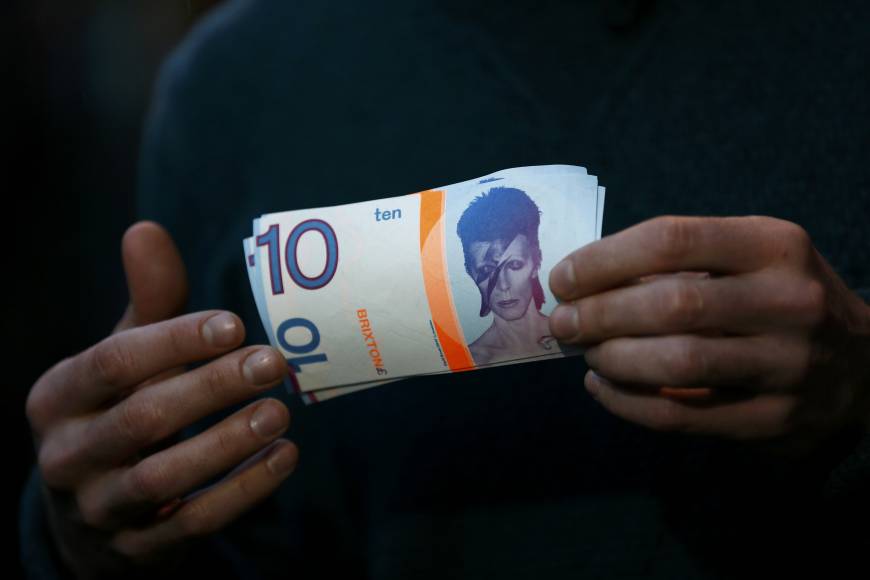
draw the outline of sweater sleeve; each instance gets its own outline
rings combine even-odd
[[[42,480],[38,468],[34,466],[21,495],[19,517],[20,554],[22,565],[27,578],[35,580],[57,580],[73,578],[72,574],[66,569],[53,541],[41,496]]]

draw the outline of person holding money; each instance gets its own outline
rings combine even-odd
[[[458,221],[457,233],[462,242],[466,270],[477,286],[481,295],[480,317],[493,314],[492,325],[468,346],[476,365],[482,365],[529,356],[551,353],[558,349],[557,343],[550,333],[548,319],[540,310],[545,300],[544,291],[539,278],[542,255],[538,234],[540,211],[534,201],[522,190],[505,187],[494,187],[471,202]]]
[[[728,8],[694,2],[660,3],[644,28],[612,35],[595,18],[598,3],[427,3],[315,3],[231,1],[194,32],[162,73],[143,146],[139,214],[160,222],[132,226],[122,244],[132,306],[111,336],[47,370],[31,389],[26,410],[38,459],[21,505],[23,561],[33,577],[151,577],[186,571],[188,577],[303,578],[700,578],[838,576],[830,569],[851,560],[866,568],[867,455],[852,436],[867,405],[870,309],[853,290],[870,283],[867,255],[866,73],[865,4],[838,11],[812,3],[730,3]],[[573,253],[549,276],[550,290],[564,303],[548,322],[558,339],[585,346],[590,372],[575,358],[403,381],[307,408],[279,386],[288,371],[280,353],[268,347],[237,251],[254,215],[271,209],[328,206],[482,174],[488,168],[579,160],[607,176],[620,201],[609,206],[608,236]],[[534,232],[527,226],[468,235],[482,306],[493,311],[494,335],[505,341],[517,321],[529,322],[522,349],[546,334],[537,315]],[[801,462],[762,454],[720,440],[764,441],[802,438],[820,449]],[[660,385],[756,396],[687,402],[659,395]],[[852,476],[835,482],[836,503],[821,497],[829,476],[853,450]],[[788,219],[683,216],[776,213]],[[495,359],[501,354],[484,339],[474,349]],[[827,260],[849,275],[850,288]]]

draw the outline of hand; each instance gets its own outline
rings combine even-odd
[[[589,346],[584,355],[591,370],[585,377],[586,388],[603,406],[620,417],[655,429],[717,435],[737,439],[773,442],[792,452],[807,452],[843,429],[870,426],[870,309],[854,292],[850,291],[813,246],[807,233],[799,226],[783,220],[756,216],[727,218],[662,217],[650,220],[576,250],[552,270],[549,283],[556,297],[565,302],[555,309],[549,321],[552,334],[564,342]]]
[[[211,311],[170,318],[182,309],[187,295],[186,272],[169,234],[155,224],[144,222],[129,228],[122,245],[131,303],[113,335],[79,354],[60,362],[44,374],[31,389],[26,406],[44,484],[43,495],[53,535],[64,561],[78,577],[120,574],[135,566],[171,566],[193,539],[217,530],[272,493],[295,466],[298,452],[293,444],[277,437],[288,428],[289,412],[280,401],[269,399],[253,403],[197,436],[180,443],[172,440],[176,433],[198,419],[249,398],[277,384],[288,371],[281,354],[268,347],[237,348],[245,337],[240,318],[228,312]],[[191,495],[196,488],[235,466],[235,470],[215,485]],[[183,365],[217,357],[214,361],[186,373]]]

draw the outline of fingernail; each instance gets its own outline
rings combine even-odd
[[[282,377],[285,370],[286,366],[272,349],[267,348],[263,348],[255,351],[246,358],[243,364],[243,373],[246,379],[251,383],[257,385],[268,384]]]
[[[206,321],[202,328],[202,335],[206,342],[215,347],[224,347],[233,345],[236,342],[238,329],[238,323],[236,317],[226,311],[213,316]]]
[[[593,371],[589,371],[590,373],[590,380],[586,380],[586,387],[588,392],[594,397],[599,393],[601,386],[602,377]]]
[[[283,430],[285,426],[285,419],[286,415],[275,403],[263,403],[254,413],[250,421],[250,426],[254,433],[263,438],[270,438],[275,436]]]
[[[588,347],[583,353],[584,358],[589,369],[594,371],[597,367],[597,363],[596,358],[598,351],[598,347]]]
[[[296,456],[291,445],[285,443],[272,451],[267,462],[268,469],[275,475],[283,475],[290,471],[296,465]]]
[[[579,312],[575,305],[569,304],[556,306],[551,316],[550,327],[553,333],[556,338],[577,338],[579,331]]]
[[[550,279],[551,290],[557,295],[567,295],[576,284],[576,278],[573,264],[569,259],[565,259],[560,262],[551,270]]]

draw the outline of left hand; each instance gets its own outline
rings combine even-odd
[[[761,216],[717,218],[663,216],[650,220],[576,250],[551,271],[549,286],[562,303],[550,317],[551,332],[562,342],[583,345],[590,371],[585,378],[586,389],[607,409],[625,419],[654,429],[716,435],[735,439],[783,442],[789,449],[810,450],[844,429],[870,426],[870,308],[850,290],[815,249],[806,231],[792,222]]]

